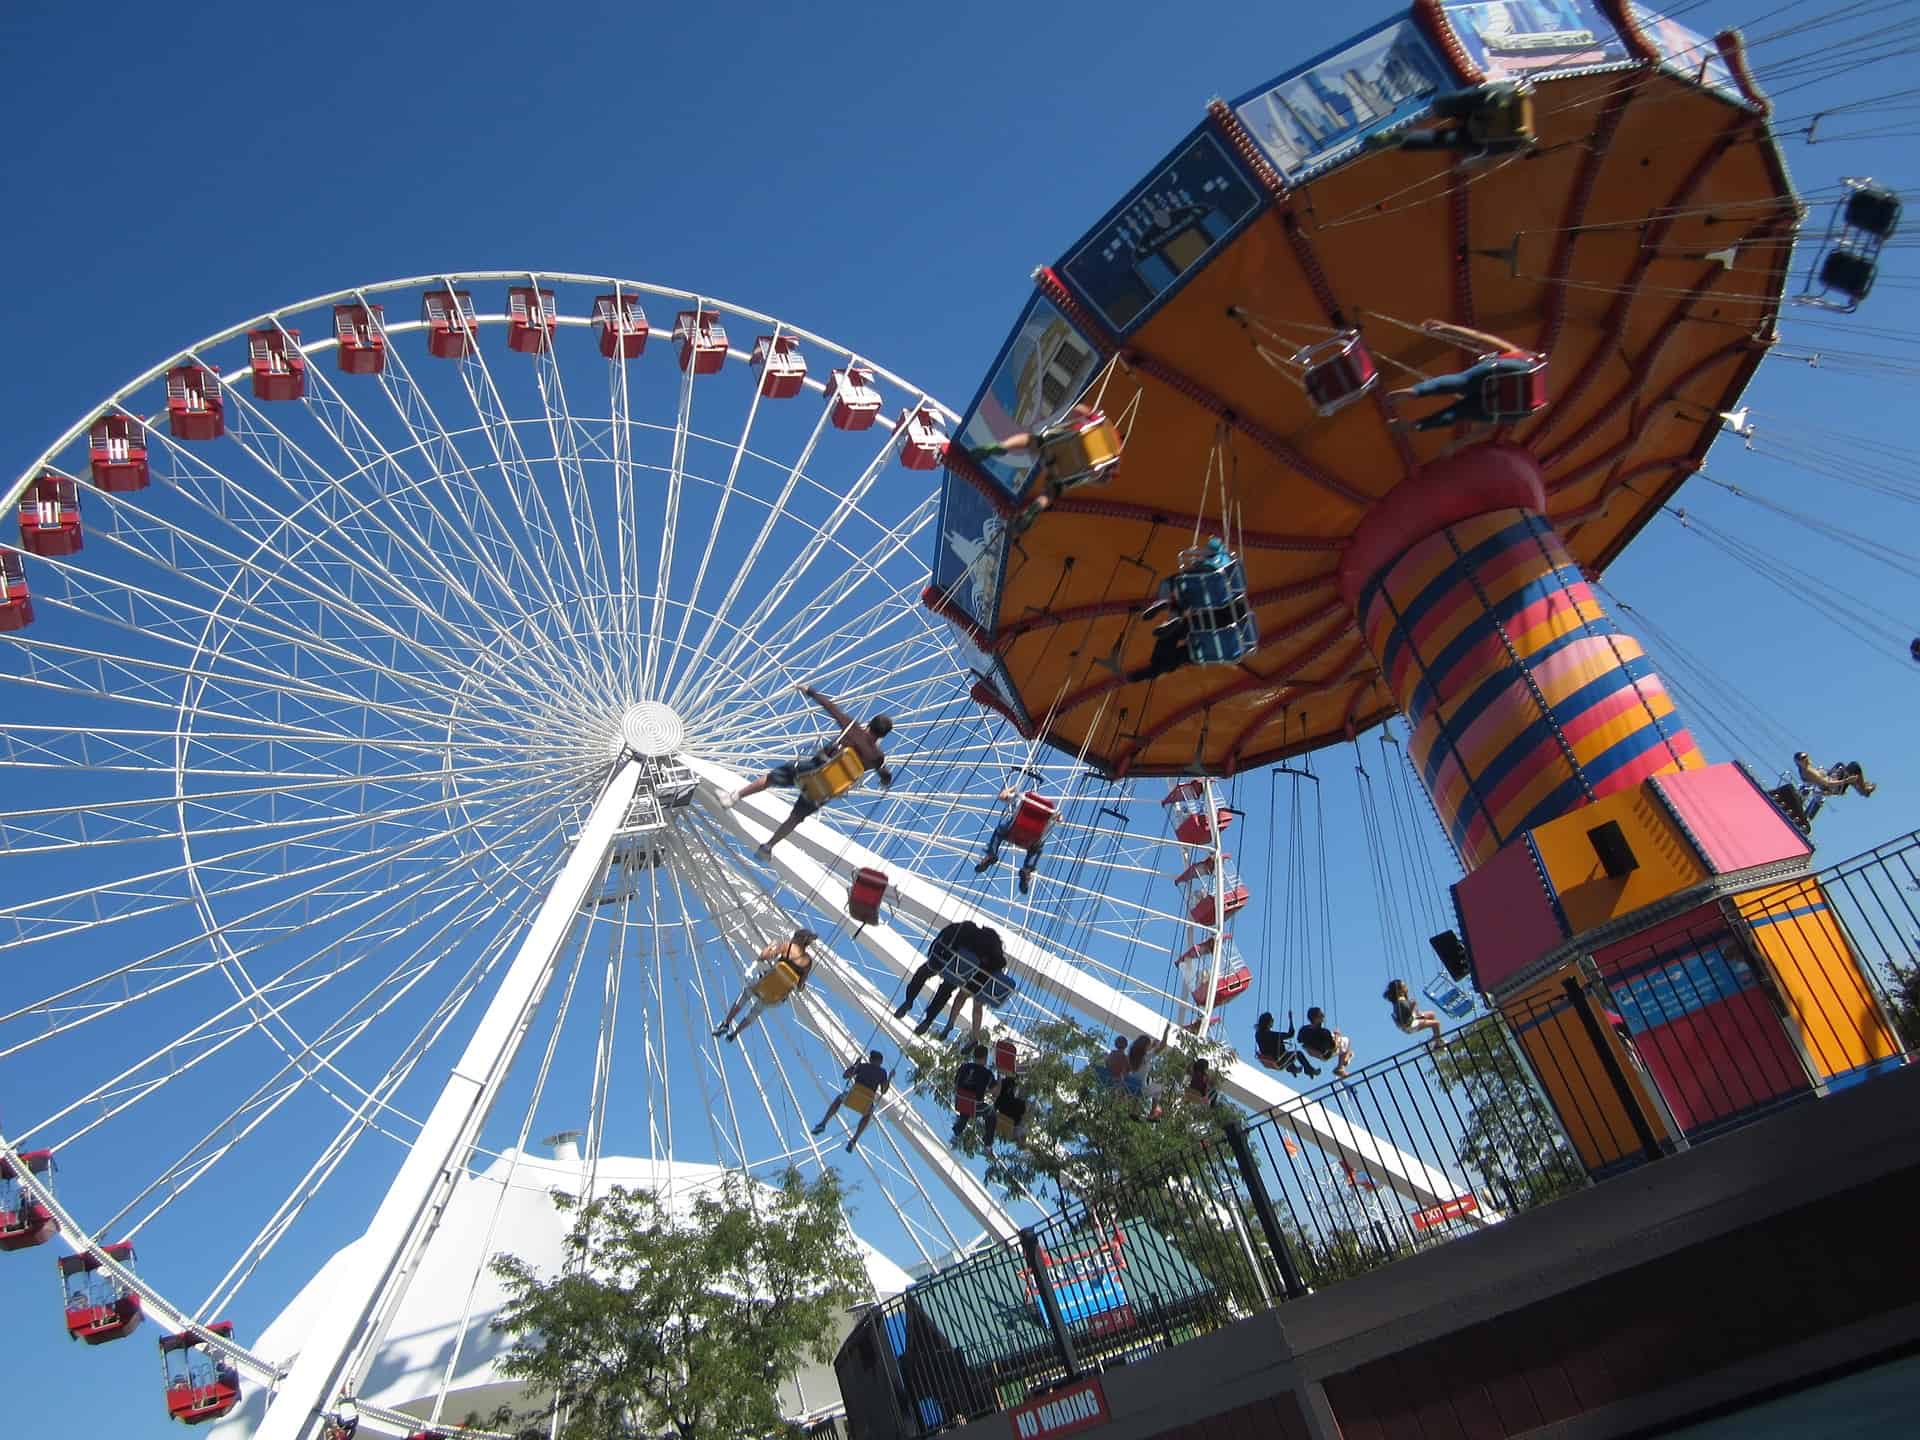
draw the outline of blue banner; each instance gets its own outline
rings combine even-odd
[[[1640,1033],[1741,993],[1756,983],[1754,972],[1744,957],[1715,943],[1685,955],[1665,960],[1628,978],[1614,978],[1608,983],[1615,1004],[1633,1033]]]
[[[957,442],[970,451],[1040,427],[1060,417],[1089,385],[1100,365],[1099,353],[1049,300],[1035,295],[1001,351],[962,426]],[[979,459],[980,466],[1014,498],[1021,494],[1035,458],[1028,453]]]
[[[1142,321],[1149,309],[1258,208],[1262,199],[1223,146],[1208,132],[1196,135],[1175,157],[1104,219],[1061,266],[1062,277],[1114,332],[1123,332]]]
[[[1366,135],[1407,119],[1424,110],[1431,96],[1454,85],[1450,72],[1418,26],[1411,21],[1397,19],[1234,103],[1235,114],[1287,180],[1296,181],[1356,153]]]
[[[1518,79],[1543,73],[1628,62],[1634,57],[1594,0],[1474,0],[1470,3],[1444,3],[1446,18],[1472,62],[1491,79]]]
[[[1684,25],[1630,0],[1631,13],[1645,35],[1659,53],[1668,68],[1696,83],[1707,86],[1745,104],[1737,83],[1715,44]]]

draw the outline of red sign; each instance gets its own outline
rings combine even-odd
[[[1099,1379],[1090,1378],[1009,1411],[1013,1440],[1048,1440],[1077,1433],[1104,1423],[1111,1418]]]
[[[1470,1192],[1455,1198],[1412,1213],[1411,1219],[1415,1227],[1422,1230],[1462,1218],[1478,1210],[1477,1198]]]

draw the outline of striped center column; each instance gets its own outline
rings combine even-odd
[[[1369,512],[1342,561],[1341,584],[1367,642],[1412,729],[1409,752],[1467,868],[1475,868],[1517,834],[1656,774],[1703,767],[1706,762],[1637,641],[1619,631],[1596,600],[1547,518],[1539,473],[1530,455],[1512,445],[1473,447],[1424,470]]]

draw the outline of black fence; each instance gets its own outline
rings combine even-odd
[[[1623,945],[1569,965],[1494,1013],[1274,1109],[1228,1124],[1224,1137],[1129,1185],[1117,1201],[1069,1205],[1008,1242],[985,1247],[866,1312],[836,1363],[853,1431],[867,1440],[921,1436],[1023,1403],[1087,1373],[1109,1369],[1535,1207],[1797,1101],[1839,1090],[1906,1061],[1908,1016],[1920,1009],[1920,833],[1829,869],[1706,904]]]
[[[1589,1173],[1601,1177],[1751,1122],[1789,1105],[1832,1094],[1906,1063],[1920,1031],[1920,835],[1911,835],[1823,871],[1787,879],[1703,905],[1655,926],[1630,942],[1598,950],[1541,989],[1503,1006],[1511,1028]]]

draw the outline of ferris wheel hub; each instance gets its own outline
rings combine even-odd
[[[658,701],[644,701],[631,706],[621,718],[621,737],[628,749],[642,758],[665,758],[678,752],[684,744],[685,734],[684,722],[673,708]]]

